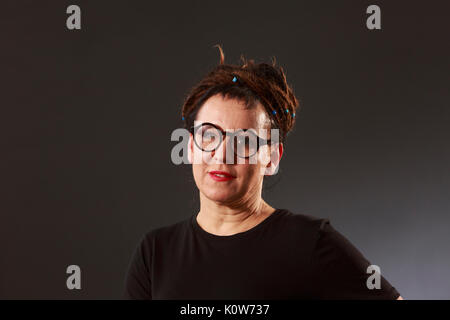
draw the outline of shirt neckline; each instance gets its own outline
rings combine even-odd
[[[276,208],[274,212],[267,217],[262,221],[248,230],[231,235],[216,235],[208,232],[201,227],[196,220],[198,213],[192,215],[190,221],[191,219],[191,224],[195,232],[205,238],[212,241],[219,242],[227,242],[245,238],[250,236],[275,219],[276,217],[281,215],[281,212],[285,211],[284,209]]]

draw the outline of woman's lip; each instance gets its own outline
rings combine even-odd
[[[226,173],[221,172],[217,171],[212,171],[208,173],[211,178],[216,181],[226,181],[236,178]],[[216,174],[221,174],[225,175],[223,177],[215,175]]]
[[[213,174],[217,174],[224,175],[231,178],[234,178],[234,176],[226,172],[222,171],[209,171],[209,173]]]

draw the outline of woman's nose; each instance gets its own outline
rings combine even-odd
[[[225,136],[224,140],[222,142],[219,146],[218,148],[213,151],[212,150],[214,160],[221,161],[223,161],[220,163],[227,163],[227,151],[230,153],[228,157],[229,157],[228,163],[234,163],[234,154],[232,150],[231,146],[229,146],[229,136]]]

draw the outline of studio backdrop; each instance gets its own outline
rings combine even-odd
[[[450,147],[448,3],[435,1],[228,1],[224,2],[204,1],[157,2],[151,1],[37,1],[11,0],[2,2],[0,10],[0,132],[0,299],[121,299],[129,259],[140,238],[151,229],[171,224],[186,218],[200,209],[190,164],[175,165],[171,159],[171,152],[177,141],[171,141],[171,133],[182,126],[181,106],[187,93],[220,60],[216,44],[222,45],[227,63],[237,64],[241,55],[259,62],[270,62],[273,56],[286,71],[288,80],[300,101],[295,128],[289,135],[278,173],[266,181],[263,195],[270,204],[297,212],[328,219],[372,262],[381,267],[381,272],[405,299],[450,299],[450,229]],[[77,267],[81,275],[81,288],[69,288],[67,280]]]

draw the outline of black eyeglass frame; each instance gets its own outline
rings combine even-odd
[[[194,142],[198,148],[205,152],[211,152],[217,150],[224,140],[224,136],[233,136],[242,131],[246,133],[251,128],[244,129],[240,129],[236,131],[232,132],[225,131],[219,126],[215,124],[209,122],[205,122],[195,126],[190,127],[190,132],[192,133]],[[221,132],[220,141],[216,148],[212,150],[205,150],[197,144],[195,137],[197,130],[205,125],[209,125]],[[265,139],[260,137],[255,133],[253,131],[249,131],[252,134],[257,137],[257,144],[255,153],[251,155],[244,157],[237,155],[237,151],[234,147],[234,142],[231,146],[235,155],[241,158],[247,159],[253,156],[258,153],[260,147],[264,145],[272,145],[272,139]]]

